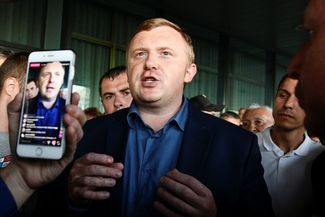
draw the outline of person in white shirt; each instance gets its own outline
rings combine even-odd
[[[319,143],[312,141],[306,132],[304,124],[305,116],[305,112],[300,106],[297,98],[295,94],[295,89],[298,82],[298,74],[285,75],[280,82],[275,98],[273,112],[275,124],[261,133],[257,133],[262,159],[262,164],[264,168],[264,177],[268,187],[272,200],[273,208],[277,217],[299,217],[310,216],[312,204],[311,166],[314,159],[323,151],[325,147]]]

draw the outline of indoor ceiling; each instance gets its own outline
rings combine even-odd
[[[152,8],[163,15],[168,14],[186,21],[211,30],[217,32],[222,32],[228,34],[233,37],[266,50],[275,52],[289,58],[294,54],[306,38],[307,34],[297,30],[297,27],[302,24],[303,18],[303,12],[309,0],[216,0],[202,0],[198,1],[190,0],[133,0],[132,3]]]

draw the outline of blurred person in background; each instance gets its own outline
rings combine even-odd
[[[296,91],[300,104],[305,110],[306,114],[306,118],[305,122],[308,133],[313,137],[318,137],[324,146],[325,142],[325,72],[325,4],[325,0],[310,0],[304,14],[304,20],[303,27],[310,32],[310,38],[297,53],[291,62],[289,73],[300,73],[300,79]],[[314,200],[313,203],[313,216],[325,216],[325,210],[324,206],[325,202],[325,178],[324,174],[325,162],[325,152],[322,152],[315,160],[312,167],[312,180]]]
[[[243,116],[242,123],[242,128],[255,133],[261,132],[263,131],[274,124],[274,121],[271,108],[267,106],[261,106],[257,104],[253,104],[247,108]]]
[[[240,117],[236,112],[231,111],[227,111],[225,112],[220,115],[220,118],[234,124],[238,126],[240,126],[241,122]]]
[[[17,94],[23,90],[26,72],[27,62],[28,57],[29,53],[23,52],[19,53],[13,54],[7,58],[0,68],[0,118],[1,122],[0,127],[0,169],[8,165],[12,157],[9,142],[9,134],[8,136],[9,128],[9,123],[7,109],[8,104],[13,101]]]
[[[130,90],[125,66],[118,66],[109,70],[104,74],[102,76],[99,82],[99,92],[104,109],[106,114],[111,114],[118,110],[129,107],[133,99]]]
[[[190,104],[199,110],[206,113],[219,117],[220,113],[224,108],[226,106],[222,105],[218,105],[214,104],[203,94],[202,94],[190,98],[189,100]]]
[[[14,53],[10,50],[4,47],[0,46],[0,67],[6,59],[11,55]]]
[[[242,121],[244,113],[245,113],[246,109],[245,107],[240,107],[242,108],[239,108],[238,112],[241,122],[240,126],[241,124],[242,126]]]
[[[87,120],[90,120],[99,116],[103,114],[98,110],[98,108],[96,107],[89,107],[85,109],[84,112],[86,116]]]
[[[27,83],[26,91],[26,95],[27,99],[30,99],[36,97],[38,94],[39,89],[37,85],[37,83],[35,79],[29,79]]]

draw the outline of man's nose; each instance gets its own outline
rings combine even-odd
[[[115,97],[114,103],[114,107],[119,108],[123,107],[123,103],[124,105],[123,101],[123,97],[118,95]]]
[[[289,96],[288,98],[285,102],[284,106],[287,108],[293,108],[294,104],[298,103],[298,100],[296,96],[294,95]]]
[[[157,55],[150,53],[148,53],[148,55],[146,59],[145,66],[146,64],[146,68],[150,69],[155,68],[153,69],[157,69]]]
[[[249,131],[254,132],[254,133],[257,132],[257,129],[255,124],[253,123],[252,122],[249,126]]]
[[[49,82],[53,82],[54,75],[53,77],[51,73],[49,75],[49,80],[48,78]]]

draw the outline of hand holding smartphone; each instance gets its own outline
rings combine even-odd
[[[66,105],[70,103],[72,84],[74,73],[75,55],[73,51],[69,50],[57,50],[55,51],[39,51],[33,52],[29,55],[24,95],[17,142],[17,155],[21,157],[52,159],[61,159],[65,150],[65,127],[62,120]]]

